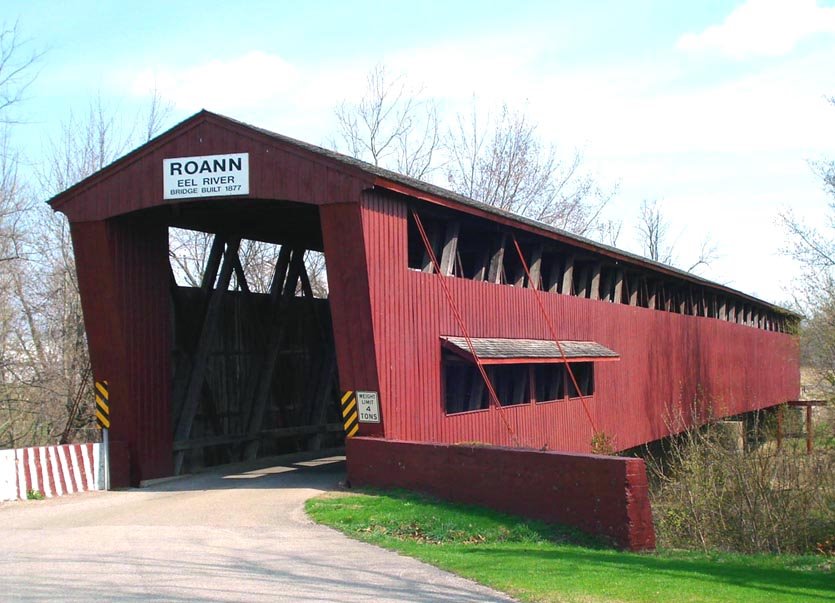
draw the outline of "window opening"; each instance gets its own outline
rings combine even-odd
[[[510,243],[516,232],[487,220],[468,216],[445,217],[442,210],[420,216],[430,245],[439,262],[443,275],[526,288],[534,286],[543,291],[653,309],[691,316],[700,316],[742,324],[759,329],[786,332],[786,320],[765,309],[723,297],[702,286],[644,271],[630,271],[628,265],[587,254],[578,259],[573,248],[545,238],[526,234],[519,244],[535,283],[531,283]],[[420,236],[414,216],[410,213],[407,219],[407,246],[408,268],[418,271],[435,272]],[[205,259],[199,257],[187,260],[198,265]],[[181,281],[185,275],[175,271],[175,276]],[[237,284],[237,275],[232,282]]]
[[[541,364],[531,363],[490,365],[486,370],[503,407],[568,400],[594,395],[594,371],[593,362],[572,362],[571,367],[580,388],[579,394],[569,377],[565,363]],[[445,412],[449,414],[488,409],[489,404],[488,396],[476,366],[445,350],[443,354],[444,396]]]

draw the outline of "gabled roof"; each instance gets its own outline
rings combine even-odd
[[[305,159],[319,163],[339,172],[357,188],[377,187],[457,210],[499,221],[507,225],[543,235],[549,238],[605,256],[615,262],[661,274],[730,294],[782,314],[797,317],[795,313],[721,284],[710,281],[688,272],[640,256],[480,202],[435,185],[388,170],[340,153],[238,121],[228,117],[202,110],[48,201],[54,209],[64,211],[65,204],[114,177],[121,171],[141,160],[163,150],[180,136],[202,124],[208,123],[229,130],[236,136],[269,142],[301,154]]]

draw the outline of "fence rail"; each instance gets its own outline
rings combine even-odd
[[[33,493],[38,493],[47,498],[80,492],[104,489],[105,485],[102,445],[98,443],[86,443],[25,448],[6,450],[0,450],[0,500],[27,499]]]

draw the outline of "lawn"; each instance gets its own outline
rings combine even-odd
[[[602,601],[675,601],[724,602],[835,601],[835,558],[791,556],[711,554],[677,551],[660,551],[649,555],[616,551],[586,536],[570,530],[476,508],[439,502],[415,494],[400,492],[371,492],[356,494],[330,494],[309,500],[306,508],[309,515],[318,522],[335,528],[354,538],[404,553],[510,594],[524,601],[574,601],[586,603]]]

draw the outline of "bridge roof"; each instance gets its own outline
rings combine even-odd
[[[635,269],[642,269],[730,294],[782,314],[797,317],[793,312],[726,286],[673,267],[480,202],[441,187],[376,166],[346,155],[207,111],[202,110],[49,200],[54,210],[64,212],[72,222],[106,219],[153,207],[202,203],[206,209],[207,199],[171,202],[163,198],[162,160],[166,158],[198,156],[226,153],[249,152],[252,156],[250,163],[251,183],[249,196],[223,199],[235,202],[235,211],[255,206],[246,204],[247,200],[292,201],[316,205],[332,203],[359,202],[363,190],[375,188],[388,190],[430,203],[503,223],[508,226],[535,233],[571,246],[580,248]]]

